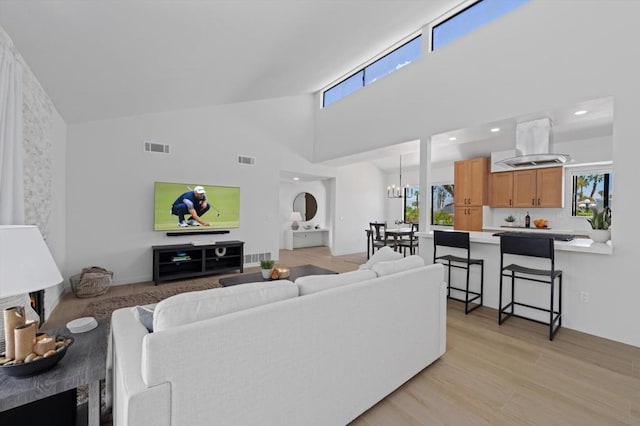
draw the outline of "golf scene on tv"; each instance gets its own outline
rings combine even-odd
[[[154,203],[155,207],[154,224],[154,231],[167,231],[205,229],[227,229],[239,227],[240,187],[234,187],[205,185],[198,183],[181,183],[155,182],[154,189]]]

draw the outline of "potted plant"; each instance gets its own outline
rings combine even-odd
[[[512,215],[508,215],[510,216],[505,217],[505,221],[510,225],[508,226],[513,226],[513,225],[516,220],[516,218]]]
[[[260,263],[261,270],[262,276],[265,279],[269,279],[271,274],[271,272],[274,266],[275,262],[274,260],[261,260]]]
[[[591,226],[592,230],[590,234],[591,239],[595,242],[606,243],[610,238],[611,216],[611,209],[607,207],[600,210],[595,207],[592,212],[592,217],[587,219]]]

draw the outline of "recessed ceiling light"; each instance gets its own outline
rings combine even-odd
[[[301,179],[298,177],[293,177],[294,182],[295,181],[299,181]]]
[[[500,130],[500,128],[496,128],[498,127],[490,129],[490,131],[496,133],[494,132],[499,132]]]
[[[451,141],[454,141],[458,139],[455,137],[449,137],[450,142]]]
[[[577,116],[586,114],[589,111],[585,110],[581,110],[574,112],[574,116],[575,115]]]

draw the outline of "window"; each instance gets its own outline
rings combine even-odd
[[[323,105],[326,106],[352,93],[363,86],[364,70],[362,70],[346,79],[324,92],[323,97]]]
[[[454,202],[454,184],[447,184],[445,185],[433,185],[431,188],[432,203],[431,216],[431,225],[444,225],[453,226]]]
[[[419,223],[419,186],[412,186],[404,189],[404,223]]]
[[[373,82],[401,68],[419,58],[421,53],[422,37],[418,36],[375,61],[323,92],[323,108],[336,101]]]
[[[593,208],[601,209],[605,207],[611,208],[612,200],[612,174],[607,172],[598,172],[594,173],[584,172],[574,173],[572,180],[573,182],[572,199],[572,216],[591,216]]]
[[[499,17],[508,13],[531,0],[479,0],[450,17],[434,26],[432,29],[431,51],[435,50],[458,38],[467,34],[489,22],[493,21]]]
[[[421,37],[417,37],[412,40],[367,66],[364,70],[364,85],[367,85],[399,69],[412,62],[420,57],[422,41]]]

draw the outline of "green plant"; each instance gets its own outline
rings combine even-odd
[[[505,220],[506,222],[511,223],[515,222],[516,218],[512,215],[510,215],[505,218]]]
[[[272,269],[275,263],[275,261],[273,260],[261,260],[260,263],[261,269]]]
[[[606,207],[601,210],[594,208],[592,212],[592,217],[587,219],[591,226],[595,230],[608,230],[611,225],[611,208]]]

